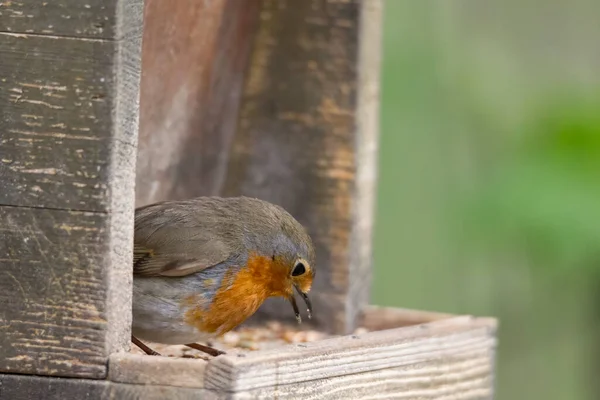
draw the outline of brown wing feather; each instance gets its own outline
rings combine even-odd
[[[207,268],[220,262],[225,261],[224,257],[218,261],[209,262],[202,260],[189,257],[185,257],[179,258],[162,255],[137,244],[134,248],[134,255],[133,274],[139,276],[183,276],[202,271]]]
[[[242,236],[236,231],[237,225],[231,226],[232,216],[222,215],[226,218],[216,218],[209,208],[199,199],[189,201],[157,203],[153,205],[136,209],[133,271],[135,276],[183,276],[198,272],[227,260],[232,254],[240,253],[240,244],[237,238]]]

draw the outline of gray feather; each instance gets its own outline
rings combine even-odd
[[[134,259],[134,274],[140,276],[183,276],[198,272],[252,251],[267,256],[274,254],[287,255],[292,259],[298,256],[306,258],[309,263],[313,265],[314,251],[311,240],[301,225],[289,214],[283,208],[261,200],[245,197],[222,198],[218,197],[201,197],[189,200],[163,202],[137,208],[135,218]]]

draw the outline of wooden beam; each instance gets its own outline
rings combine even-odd
[[[0,140],[0,304],[0,371],[46,375],[105,378],[108,354],[129,348],[131,315],[131,266],[135,167],[143,0],[114,0],[85,2],[62,0],[42,4],[34,0],[4,3],[0,17]]]
[[[182,388],[168,385],[164,386],[148,384],[142,385],[114,383],[114,382],[84,379],[44,377],[23,375],[0,374],[0,400],[35,400],[39,399],[48,400],[82,399],[91,400],[162,400],[166,399],[173,400],[219,400],[228,398],[227,394],[220,394],[204,389],[198,389]]]
[[[378,135],[378,101],[382,6],[380,0],[307,0],[302,2],[289,0],[263,0],[258,31],[255,41],[243,95],[238,129],[228,156],[229,164],[222,194],[228,196],[244,195],[256,197],[281,205],[307,227],[316,244],[317,252],[317,277],[312,292],[315,320],[321,328],[338,333],[349,333],[356,327],[361,309],[368,304],[371,281],[371,249]],[[294,318],[288,308],[276,299],[271,299],[257,312],[257,318]]]
[[[202,195],[214,195],[219,193],[227,165],[227,152],[235,130],[241,90],[258,14],[260,0],[214,0],[210,1],[180,0],[173,2],[158,0],[146,0],[142,76],[139,149],[136,186],[136,202],[139,206],[163,200],[189,198]]]
[[[102,399],[108,388],[108,383],[104,381],[81,379],[69,379],[22,375],[0,374],[0,399],[5,400],[24,400],[41,399],[48,400],[71,399],[87,399],[91,400]]]
[[[7,33],[22,33],[55,36],[113,40],[123,28],[115,16],[127,11],[117,9],[122,4],[116,1],[88,0],[84,2],[77,0],[63,0],[42,2],[30,0],[22,0],[20,1],[4,1],[0,6],[0,31]]]

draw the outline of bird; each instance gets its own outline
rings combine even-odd
[[[312,304],[307,294],[311,289],[315,275],[315,249],[311,238],[304,227],[282,207],[263,200],[244,196],[234,197],[208,196],[182,200],[162,201],[135,209],[133,264],[132,342],[149,355],[161,356],[142,341],[184,345],[215,356],[225,353],[197,342],[206,342],[235,328],[256,312],[268,297],[283,297],[289,301],[298,323],[302,322],[294,291],[304,300],[308,317],[312,318]]]

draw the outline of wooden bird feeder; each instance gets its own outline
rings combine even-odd
[[[381,0],[145,0],[112,0],[0,1],[0,342],[0,400],[51,399],[326,399],[385,398],[420,399],[492,399],[493,395],[496,321],[491,319],[369,306],[372,228],[378,134],[379,71],[382,18]],[[234,351],[210,360],[144,356],[130,353],[133,215],[134,207],[161,200],[207,195],[231,196],[240,194],[262,198],[283,206],[308,228],[316,244],[319,273],[312,292],[315,316],[312,327],[338,336],[324,340],[244,353]],[[250,322],[294,319],[288,308],[270,300]],[[351,334],[359,325],[370,330],[366,334]]]

